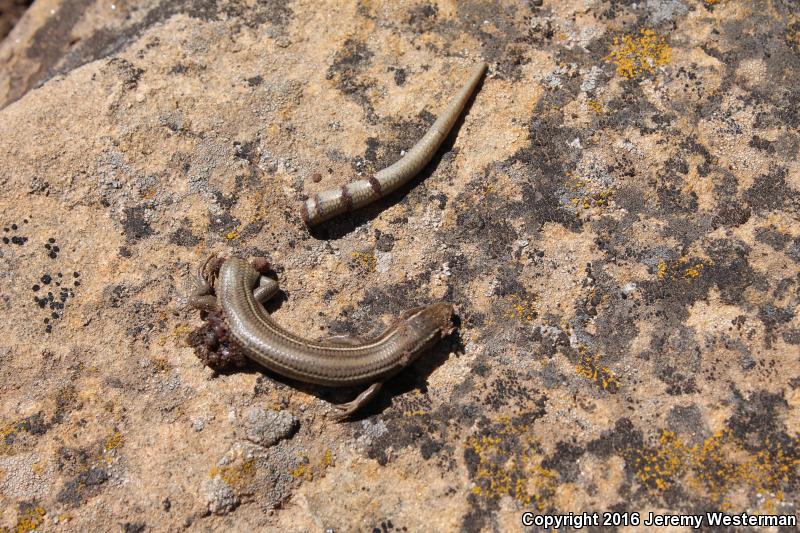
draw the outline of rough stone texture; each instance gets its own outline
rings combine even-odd
[[[521,511],[732,511],[797,513],[800,415],[800,196],[800,4],[796,0],[441,2],[178,0],[119,2],[37,0],[0,46],[0,310],[4,311],[0,354],[0,528],[55,531],[279,530],[284,531],[517,531]],[[185,306],[194,268],[211,252],[269,257],[285,293],[270,308],[282,325],[312,337],[339,334],[369,336],[406,308],[446,298],[459,310],[459,332],[391,381],[358,421],[335,424],[325,400],[348,401],[359,391],[332,391],[268,376],[253,365],[216,374],[204,368],[184,341],[201,320]],[[383,168],[414,144],[478,58],[490,63],[490,72],[457,132],[421,177],[386,201],[308,233],[296,210],[303,196]],[[292,411],[301,423],[296,433],[266,449],[237,436],[252,408]]]
[[[258,407],[254,407],[247,411],[243,426],[244,436],[250,441],[261,446],[268,447],[272,446],[281,440],[291,437],[296,432],[299,425],[299,420],[291,413],[285,410],[277,411],[268,411]]]

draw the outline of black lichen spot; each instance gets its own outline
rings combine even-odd
[[[366,138],[366,144],[367,146],[364,155],[364,160],[369,161],[367,162],[375,163],[377,158],[377,151],[381,143],[377,138],[373,137]]]
[[[227,196],[220,191],[213,191],[214,198],[216,203],[221,207],[226,210],[228,210],[234,206],[238,201],[238,197],[235,193]]]
[[[529,404],[540,400],[539,391],[528,386],[527,380],[521,379],[521,376],[514,372],[510,371],[505,371],[502,376],[496,379],[485,387],[487,391],[483,403],[489,406],[492,411],[497,411],[508,405],[516,406]]]
[[[668,385],[666,392],[671,396],[694,393],[698,391],[694,377],[689,375],[688,376],[678,371],[673,366],[665,365],[657,374],[658,378]]]
[[[125,522],[122,526],[124,533],[140,533],[144,531],[146,527],[146,523],[135,523]]]
[[[394,80],[397,86],[403,86],[406,80],[406,73],[405,69],[399,68],[394,70]]]
[[[746,223],[751,217],[751,212],[750,208],[733,204],[722,206],[714,216],[711,223],[712,229],[716,229],[723,226],[732,227],[740,226]]]
[[[545,458],[541,464],[542,468],[550,469],[559,473],[561,481],[566,482],[574,482],[578,480],[581,468],[579,460],[585,452],[585,449],[577,445],[567,442],[559,441],[553,454]]]
[[[234,157],[253,163],[255,163],[257,159],[257,155],[255,152],[256,142],[252,141],[244,142],[236,141],[233,143],[234,147]]]
[[[169,238],[169,242],[178,246],[191,247],[195,246],[201,242],[200,238],[192,233],[190,229],[184,225],[171,234]],[[188,221],[184,221],[185,225]]]
[[[181,63],[177,63],[179,64],[174,65],[170,71],[169,70],[169,74],[182,74],[186,73],[189,69],[190,68]]]
[[[45,422],[41,412],[34,413],[35,414],[25,418],[16,424],[16,431],[25,431],[31,434],[31,435],[40,436],[45,434],[51,426]]]
[[[228,212],[225,212],[219,215],[211,214],[209,216],[209,230],[215,233],[226,235],[240,227],[241,222],[238,218],[234,217]]]
[[[76,507],[82,505],[87,499],[97,494],[101,486],[109,480],[109,475],[104,469],[94,466],[87,470],[79,473],[71,480],[66,483],[62,488],[57,497],[57,502]]]
[[[798,200],[798,194],[788,187],[785,180],[786,176],[786,169],[781,167],[773,166],[767,174],[756,177],[753,184],[744,194],[744,198],[748,204],[754,209],[763,210],[772,210],[780,208],[793,199]]]
[[[766,152],[768,154],[774,154],[776,150],[775,151],[774,143],[762,138],[755,134],[748,143],[749,146],[753,147]]]
[[[800,329],[794,328],[783,331],[782,336],[783,340],[788,344],[793,345],[800,345]]]
[[[677,434],[683,434],[689,436],[692,440],[696,440],[704,436],[707,430],[700,408],[695,404],[677,405],[671,408],[667,418],[670,429]]]
[[[220,7],[220,12],[224,13],[228,18],[234,18],[238,19],[245,25],[250,28],[256,28],[265,23],[269,23],[277,28],[282,29],[286,26],[293,16],[293,12],[290,7],[290,3],[283,0],[259,0],[255,6],[251,6],[245,3],[236,2],[226,3],[218,3]]]
[[[135,243],[139,241],[155,234],[146,217],[147,209],[143,206],[124,209],[124,219],[122,223],[126,239],[129,244]]]
[[[376,242],[375,246],[376,250],[383,252],[389,252],[393,249],[395,241],[395,237],[391,234],[387,233],[383,233],[379,230],[375,229],[375,238]]]
[[[728,423],[735,436],[742,441],[749,450],[754,451],[763,446],[764,441],[779,439],[786,436],[781,423],[784,414],[788,408],[788,404],[781,393],[771,393],[762,389],[750,394],[749,398],[744,398],[738,390],[733,391],[736,404],[736,408]]]
[[[2,244],[13,244],[19,246],[26,244],[29,240],[27,236],[19,235],[14,235],[10,236],[2,236]],[[4,233],[8,233],[17,232],[20,228],[16,223],[12,223],[9,227],[4,227],[3,230]]]
[[[779,232],[772,226],[768,227],[756,228],[755,235],[756,241],[766,244],[773,248],[774,250],[779,251],[783,250],[789,242],[791,242],[792,236]]]
[[[767,332],[773,331],[777,325],[791,322],[793,319],[795,314],[793,308],[780,308],[769,304],[762,306],[759,310],[758,317],[764,325]]]
[[[48,239],[48,243],[44,244],[44,247],[49,258],[53,259],[57,259],[60,250],[59,246],[55,244],[56,240],[52,237]]]
[[[366,93],[371,83],[361,79],[361,75],[368,65],[374,54],[367,47],[365,43],[352,39],[347,39],[340,50],[336,52],[333,62],[326,73],[326,79],[334,80],[338,89],[343,93],[353,98],[365,111],[367,119],[373,123],[378,119]]]
[[[250,77],[245,79],[246,83],[251,87],[256,87],[262,84],[263,80],[263,77],[259,75],[255,75],[257,76]]]
[[[643,437],[641,431],[635,429],[632,423],[628,418],[622,417],[616,421],[613,430],[603,433],[599,438],[589,442],[586,448],[588,451],[602,458],[607,458],[613,455],[624,456],[628,454],[630,449],[641,449],[643,446]]]

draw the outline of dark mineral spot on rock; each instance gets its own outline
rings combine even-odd
[[[80,473],[64,485],[58,494],[57,499],[58,502],[74,507],[80,506],[91,497],[99,493],[102,485],[108,481],[109,475],[107,471],[98,467],[92,467],[85,471]]]
[[[263,80],[263,76],[257,75],[245,79],[245,80],[250,87],[256,87],[262,84]]]
[[[148,220],[146,207],[142,206],[127,208],[124,211],[124,219],[122,223],[127,243],[132,244],[155,234]]]
[[[200,238],[192,233],[191,229],[185,226],[182,226],[169,236],[169,242],[178,246],[191,247],[195,246],[201,242]]]

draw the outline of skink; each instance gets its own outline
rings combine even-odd
[[[390,193],[407,182],[428,164],[456,122],[464,107],[480,81],[487,67],[485,63],[481,62],[473,67],[464,86],[460,90],[422,138],[398,161],[368,178],[354,181],[339,187],[316,193],[302,205],[301,214],[307,225],[312,226],[319,224],[335,216],[364,206]]]
[[[200,270],[200,286],[189,299],[193,307],[222,315],[222,322],[218,325],[217,334],[225,338],[250,359],[281,375],[304,382],[328,386],[372,385],[351,402],[336,406],[339,411],[338,418],[347,418],[376,395],[383,382],[411,363],[433,344],[452,331],[452,306],[447,303],[438,303],[409,310],[400,315],[396,322],[375,339],[367,341],[351,338],[334,338],[324,341],[309,340],[289,332],[277,324],[264,309],[263,304],[278,291],[277,281],[261,274],[266,270],[266,261],[256,259],[251,263],[239,258],[220,259],[213,257]]]

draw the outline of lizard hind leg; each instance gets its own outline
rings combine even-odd
[[[199,287],[208,286],[210,291],[213,292],[213,288],[221,267],[225,260],[225,259],[214,253],[207,258],[198,269],[196,276]]]
[[[364,391],[355,399],[353,401],[333,406],[337,411],[333,416],[335,420],[340,422],[349,418],[357,411],[372,400],[382,388],[383,382],[376,382]]]

